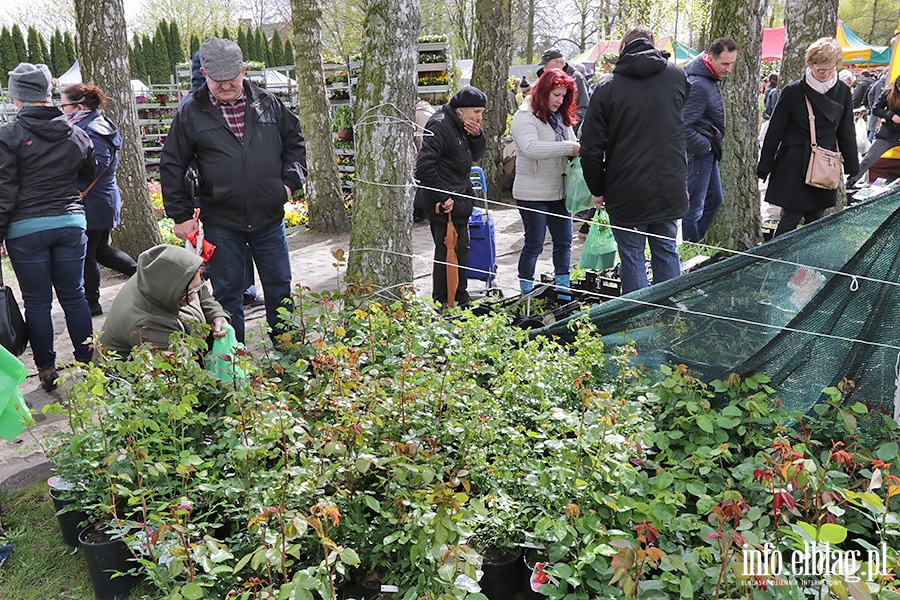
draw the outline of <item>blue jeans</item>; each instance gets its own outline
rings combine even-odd
[[[245,290],[245,260],[248,246],[256,267],[263,290],[267,320],[275,335],[285,330],[278,315],[278,308],[282,306],[292,310],[291,291],[291,270],[290,259],[283,220],[258,231],[249,232],[204,225],[205,238],[217,247],[208,263],[208,273],[214,289],[215,298],[231,316],[237,339],[243,343],[245,336],[243,305],[243,294]]]
[[[92,346],[84,342],[92,335],[92,317],[84,294],[83,277],[87,238],[83,229],[75,227],[65,227],[41,231],[6,240],[7,251],[18,280],[24,305],[26,326],[36,366],[41,371],[55,367],[54,332],[51,316],[51,305],[54,288],[58,300],[63,309],[68,332],[74,347],[74,356],[77,361],[88,363],[92,357]]]
[[[546,232],[549,228],[553,245],[552,255],[555,275],[568,274],[570,270],[572,237],[572,224],[571,215],[567,212],[564,200],[546,202],[524,201],[516,201],[523,222],[525,241],[518,261],[518,276],[520,280],[533,281],[536,262],[543,249]]]
[[[689,202],[688,210],[682,221],[682,233],[685,240],[693,242],[698,242],[702,240],[723,201],[723,195],[718,164],[711,152],[701,156],[687,152],[687,175],[686,179]]]
[[[677,233],[676,221],[668,221],[633,227],[626,230],[610,218],[620,257],[620,275],[623,293],[628,293],[648,286],[645,258],[645,247],[649,242],[651,254],[651,265],[654,283],[659,283],[681,275],[680,261],[676,246],[675,238]]]

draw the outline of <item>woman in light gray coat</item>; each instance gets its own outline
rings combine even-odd
[[[527,292],[532,289],[536,261],[542,250],[546,232],[549,227],[553,243],[553,257],[555,280],[561,298],[568,296],[572,233],[571,217],[565,206],[565,175],[570,157],[577,156],[580,150],[574,131],[577,88],[574,79],[559,69],[548,69],[540,77],[512,120],[511,131],[516,148],[516,174],[512,190],[525,227],[525,242],[519,258],[518,273],[521,291]]]

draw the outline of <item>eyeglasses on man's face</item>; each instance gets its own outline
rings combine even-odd
[[[185,299],[189,299],[191,295],[199,294],[201,290],[209,284],[209,279],[205,279],[199,284],[193,288],[189,288],[185,294]]]

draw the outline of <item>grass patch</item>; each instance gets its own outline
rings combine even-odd
[[[708,256],[712,254],[713,251],[709,248],[705,246],[696,244],[689,242],[683,242],[678,248],[679,257],[681,262],[685,262],[695,256],[700,255]]]
[[[16,492],[0,492],[0,544],[10,543],[15,548],[0,570],[0,598],[7,600],[93,600],[94,595],[82,552],[64,545],[46,483],[41,482]],[[135,600],[149,600],[158,598],[151,585],[143,584],[130,597]]]

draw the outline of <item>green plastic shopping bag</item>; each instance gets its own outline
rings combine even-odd
[[[607,212],[603,209],[599,209],[593,219],[579,262],[579,267],[587,269],[604,270],[612,268],[615,264],[617,247],[612,230],[609,225],[609,218]]]
[[[593,208],[593,204],[592,195],[584,179],[580,156],[576,156],[569,164],[566,175],[566,208],[569,213],[577,213],[588,209]]]
[[[21,362],[6,349],[0,346],[0,437],[10,441],[14,440],[25,428],[30,419],[30,410],[25,403],[19,386],[25,379],[28,373]]]
[[[237,357],[237,350],[243,349],[244,345],[237,341],[234,329],[228,322],[221,327],[226,331],[226,335],[221,338],[214,338],[211,350],[205,357],[206,368],[217,376],[222,381],[242,380],[246,378],[245,372],[236,365]]]

